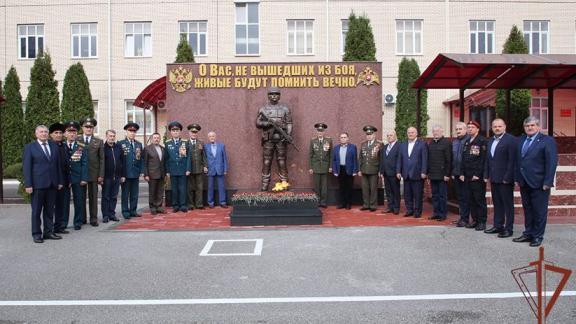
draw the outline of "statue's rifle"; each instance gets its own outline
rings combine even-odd
[[[295,149],[295,150],[299,152],[299,151],[298,147],[294,144],[292,136],[291,136],[281,127],[273,121],[269,119],[266,115],[261,112],[260,111],[259,116],[260,117],[261,117],[264,122],[267,122],[272,125],[272,126],[277,133],[279,133],[283,140],[292,145]]]

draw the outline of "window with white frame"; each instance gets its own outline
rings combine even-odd
[[[152,41],[151,22],[126,22],[124,32],[125,30],[125,57],[152,57]]]
[[[345,19],[344,18],[341,22],[342,27],[341,28],[341,52],[343,56],[345,52],[345,50],[346,36],[348,32],[349,26],[349,20]]]
[[[548,131],[548,97],[532,97],[531,101],[530,114],[540,120],[540,125],[542,130],[546,132]]]
[[[18,25],[18,44],[19,42],[18,58],[23,59],[32,59],[43,53],[44,45],[44,24],[36,24],[34,25]]]
[[[98,100],[93,100],[92,103],[93,105],[94,119],[99,120],[99,104]],[[97,135],[99,134],[99,124],[97,124],[94,129],[94,134]]]
[[[472,20],[470,23],[470,54],[494,54],[494,21],[489,21]]]
[[[71,24],[72,52],[72,58],[93,58],[97,57],[97,23],[78,23],[76,24]]]
[[[423,20],[396,20],[396,55],[422,55],[422,30]]]
[[[549,54],[549,21],[524,21],[524,39],[528,47],[530,54]]]
[[[207,21],[182,21],[179,23],[180,27],[180,35],[185,37],[190,45],[192,49],[195,56],[206,56],[207,36]]]
[[[144,134],[144,124],[146,127],[146,135],[151,135],[154,131],[154,123],[152,111],[148,109],[144,109],[133,105],[134,101],[132,100],[125,100],[126,108],[126,123],[131,122],[137,123],[140,127],[137,134],[141,135]],[[146,123],[144,123],[144,112],[146,115]]]
[[[236,55],[259,55],[260,51],[259,44],[260,43],[259,36],[259,4],[256,2],[249,2],[245,3],[236,3],[235,6],[236,15],[235,26],[235,35]]]
[[[288,40],[288,55],[313,55],[313,20],[287,20]]]

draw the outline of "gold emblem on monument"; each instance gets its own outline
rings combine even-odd
[[[380,84],[380,81],[378,75],[369,67],[365,67],[362,72],[359,73],[357,80],[357,85],[361,83],[364,85],[369,86],[374,84]]]
[[[189,69],[181,67],[175,68],[170,70],[169,75],[169,81],[173,89],[178,92],[181,93],[191,88],[191,84],[193,77],[192,71]]]

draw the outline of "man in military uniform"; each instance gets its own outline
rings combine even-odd
[[[73,222],[75,230],[80,230],[86,216],[85,187],[88,182],[88,151],[86,148],[84,143],[77,141],[77,130],[81,127],[76,121],[70,121],[65,124],[66,132],[66,145],[68,152],[68,159],[70,174],[70,186],[72,190],[74,210],[74,217]]]
[[[366,141],[363,142],[360,147],[359,158],[360,171],[358,173],[362,179],[362,191],[363,205],[360,210],[365,210],[376,211],[377,203],[378,177],[381,153],[379,152],[383,146],[382,142],[375,139],[375,132],[377,132],[377,128],[368,124],[362,129],[366,134]]]
[[[186,141],[182,140],[180,136],[182,125],[178,122],[174,121],[169,124],[168,128],[170,132],[171,139],[165,143],[166,153],[166,177],[171,179],[172,202],[173,212],[179,212],[177,211],[188,212],[187,201],[187,176],[190,175],[191,167],[189,148]]]
[[[87,186],[83,188],[85,192],[87,187],[89,205],[90,223],[93,226],[98,226],[98,202],[98,185],[103,184],[105,167],[104,141],[93,135],[94,129],[98,122],[93,118],[86,118],[82,123],[83,136],[80,137],[79,142],[83,143],[86,147],[88,156],[88,175],[89,177]],[[82,223],[86,224],[86,219],[84,219]],[[86,191],[84,196],[86,197]],[[86,198],[84,198],[85,203]]]
[[[310,141],[309,156],[309,164],[310,166],[309,173],[313,175],[314,189],[320,200],[318,205],[323,208],[327,208],[328,184],[327,182],[328,178],[328,173],[332,172],[331,163],[331,154],[333,146],[331,138],[324,136],[324,132],[327,128],[327,125],[323,123],[318,123],[314,125],[317,132],[316,137]]]
[[[486,228],[487,213],[486,196],[485,169],[485,165],[487,153],[487,142],[485,138],[479,134],[480,124],[476,121],[472,120],[467,123],[468,133],[470,137],[464,144],[461,170],[459,179],[465,183],[469,189],[470,208],[473,221],[465,226],[467,228],[474,228],[478,231],[484,231]]]
[[[206,158],[203,147],[204,143],[198,138],[198,134],[201,129],[201,126],[197,124],[191,124],[187,127],[190,136],[188,145],[190,149],[191,168],[191,172],[188,178],[188,209],[204,209],[203,202],[203,194],[204,174],[208,172]]]
[[[262,183],[261,190],[267,192],[271,178],[271,166],[273,157],[275,151],[280,180],[288,182],[287,155],[287,146],[289,141],[291,141],[292,125],[292,117],[289,108],[284,104],[279,103],[280,95],[280,89],[273,87],[268,90],[268,97],[269,103],[259,109],[256,121],[256,127],[262,129],[263,162],[262,173]],[[284,138],[278,130],[272,125],[275,124],[287,134],[289,138]]]
[[[129,219],[132,217],[140,217],[137,211],[139,188],[139,179],[142,175],[143,171],[143,144],[135,139],[136,133],[139,129],[139,125],[133,122],[129,122],[123,127],[126,132],[126,139],[121,141],[118,143],[122,149],[124,157],[124,164],[123,169],[125,181],[121,184],[122,192],[121,197],[122,215],[125,219]]]
[[[69,219],[70,193],[69,187],[70,183],[69,179],[70,175],[67,149],[65,145],[63,136],[65,131],[64,125],[60,123],[54,123],[49,128],[49,134],[52,142],[57,145],[60,162],[60,166],[62,171],[62,182],[63,188],[57,191],[54,209],[54,234],[66,234],[70,233],[66,229]]]

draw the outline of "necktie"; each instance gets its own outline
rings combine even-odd
[[[527,137],[524,143],[521,151],[521,155],[524,156],[527,152],[532,140],[532,138],[531,137]]]
[[[390,153],[392,146],[393,145],[389,144],[386,151],[386,155],[388,155]]]
[[[73,148],[73,143],[69,143],[69,146],[70,152]]]
[[[130,143],[133,151],[135,149],[134,145],[134,141],[131,140]]]
[[[45,142],[42,143],[44,152],[48,158],[49,160],[51,156],[50,155],[49,151],[47,147],[47,143]]]
[[[87,136],[85,138],[85,143],[88,144],[90,143],[90,138],[91,137]]]

